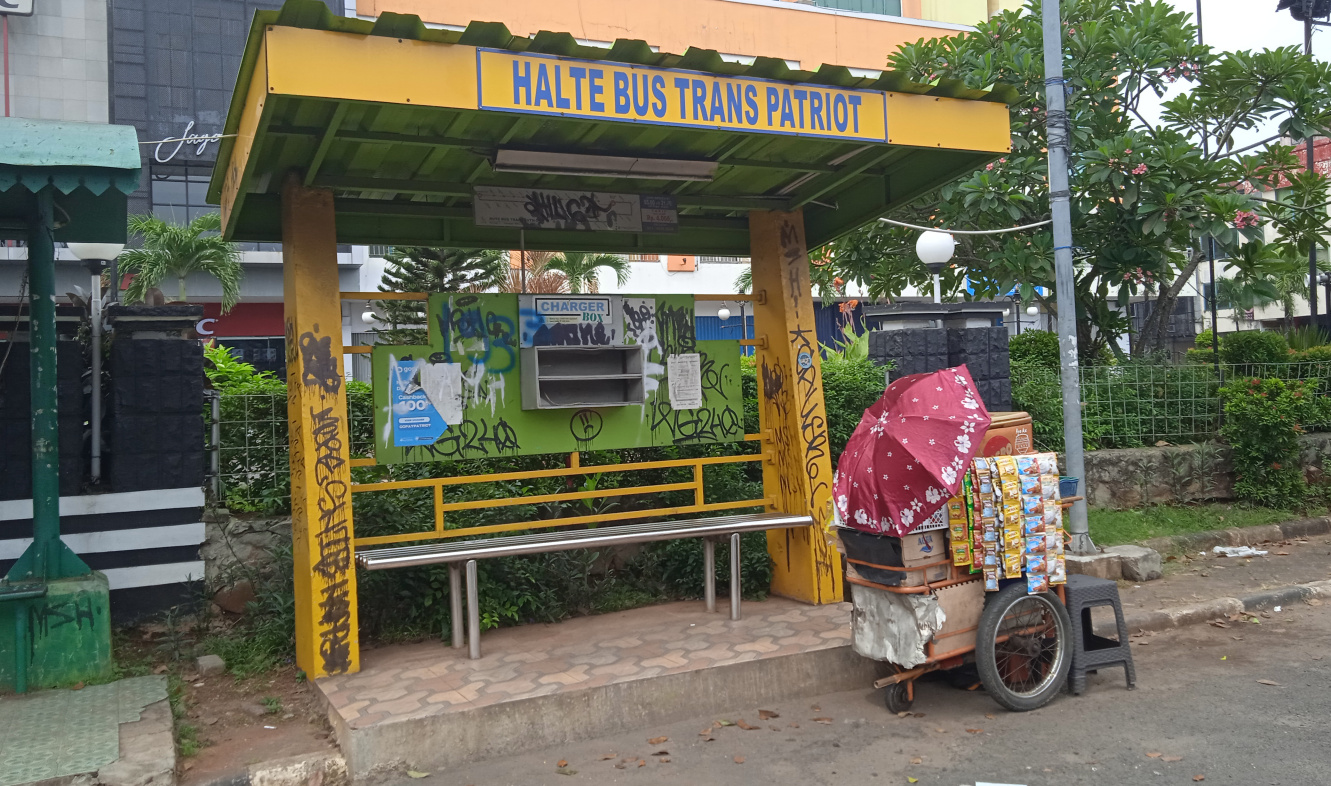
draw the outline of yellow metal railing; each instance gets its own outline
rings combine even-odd
[[[433,489],[434,528],[430,530],[381,536],[355,538],[354,545],[359,547],[573,525],[599,523],[662,516],[721,511],[771,505],[773,500],[761,499],[706,503],[704,489],[704,466],[759,461],[765,459],[762,454],[723,456],[604,465],[581,466],[577,451],[570,455],[570,467],[554,469],[353,484],[352,494],[424,488]],[[452,529],[445,529],[445,514],[449,512],[557,502],[567,502],[691,490],[695,494],[693,504],[580,516],[572,516]],[[692,468],[693,479],[687,482],[577,491],[492,499],[444,502],[444,487],[479,483],[680,468]],[[756,440],[760,435],[746,435],[746,440]]]

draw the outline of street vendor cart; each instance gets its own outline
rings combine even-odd
[[[1066,606],[1062,513],[1076,498],[1061,498],[1056,454],[975,458],[993,420],[985,410],[964,367],[898,379],[865,414],[839,462],[835,485],[837,546],[845,557],[853,604],[853,647],[860,655],[889,664],[895,672],[877,681],[890,712],[907,712],[914,699],[914,681],[926,673],[974,664],[981,684],[999,704],[1013,711],[1029,711],[1045,705],[1064,687],[1072,660],[1072,625]]]

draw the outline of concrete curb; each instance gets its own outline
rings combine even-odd
[[[346,762],[341,754],[329,753],[302,755],[269,761],[249,766],[244,771],[217,777],[196,786],[349,786],[350,782]]]
[[[1215,546],[1234,546],[1251,545],[1294,538],[1331,534],[1331,515],[1260,526],[1209,531],[1143,540],[1141,544],[1164,554],[1186,551],[1208,551]]]
[[[1258,611],[1312,599],[1331,599],[1331,579],[1269,590],[1242,598],[1224,597],[1198,604],[1157,611],[1129,615],[1124,619],[1129,632],[1145,631],[1149,632],[1179,628],[1189,625],[1203,623],[1237,613]]]

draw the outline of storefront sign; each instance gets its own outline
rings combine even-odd
[[[33,5],[35,0],[0,0],[0,15],[32,16],[34,10]]]
[[[610,299],[605,297],[587,298],[564,298],[536,297],[535,302],[535,309],[538,315],[543,318],[545,324],[603,323],[610,317]]]
[[[593,231],[650,232],[675,232],[678,228],[678,216],[674,197],[667,196],[478,186],[475,190],[474,208],[476,225],[530,229],[551,229]]]
[[[169,141],[159,142],[154,149],[154,160],[160,163],[167,163],[174,159],[185,144],[194,147],[194,156],[202,156],[208,144],[220,142],[221,134],[203,135],[191,134],[196,122],[191,120],[186,126],[182,135]],[[0,0],[1,4],[6,0]]]
[[[886,136],[886,99],[882,92],[850,90],[811,84],[796,84],[678,70],[477,49],[481,109],[547,114],[692,127],[739,130],[778,134],[855,139],[882,142]]]

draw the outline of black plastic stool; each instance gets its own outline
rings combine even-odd
[[[1135,670],[1129,646],[1129,639],[1116,582],[1087,576],[1074,574],[1068,576],[1066,588],[1067,608],[1072,624],[1072,638],[1074,645],[1069,679],[1072,692],[1079,695],[1085,691],[1086,675],[1107,666],[1124,666],[1128,690],[1135,689]],[[1113,606],[1118,634],[1117,641],[1093,634],[1090,609],[1099,606]]]

